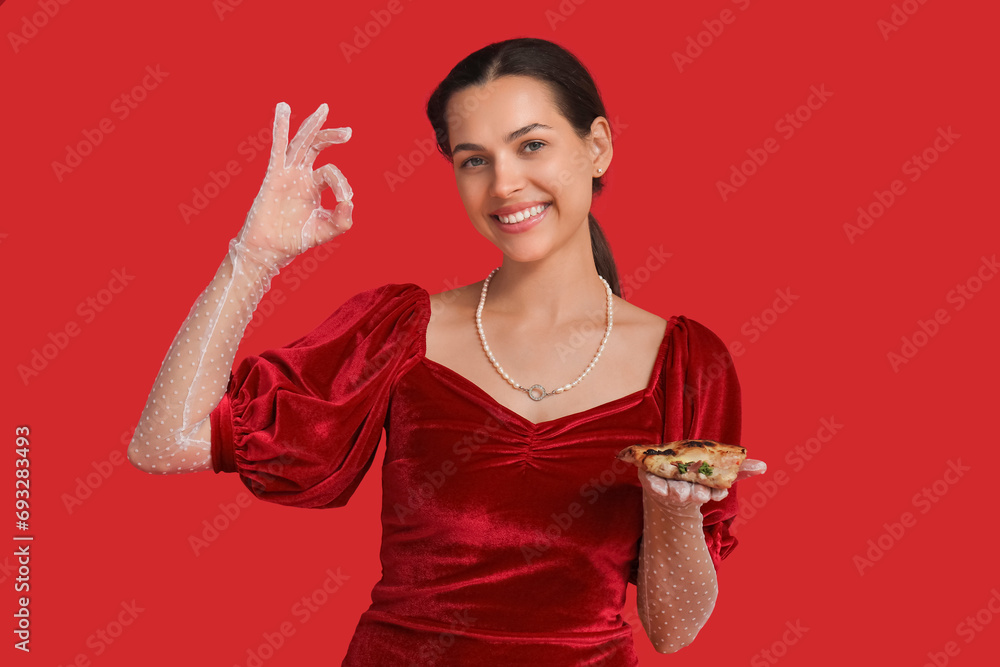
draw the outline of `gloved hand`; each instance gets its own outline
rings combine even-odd
[[[690,644],[711,615],[717,596],[717,583],[714,566],[705,541],[701,505],[710,500],[721,500],[728,495],[728,489],[715,489],[683,480],[667,480],[638,468],[639,479],[643,489],[644,529],[639,558],[637,605],[641,621],[651,641],[660,653],[672,653]],[[765,472],[766,464],[760,460],[746,459],[741,466],[736,481]]]
[[[230,248],[269,269],[266,276],[268,280],[297,256],[310,248],[327,242],[352,227],[353,192],[342,172],[331,163],[314,170],[313,165],[320,151],[334,144],[344,143],[351,138],[352,130],[348,127],[320,130],[327,117],[328,106],[324,103],[310,116],[303,121],[295,137],[288,144],[288,132],[290,108],[285,102],[276,106],[272,144],[268,169],[259,192],[238,235],[231,244]],[[327,186],[332,188],[338,203],[333,211],[322,208],[321,191]]]
[[[644,492],[644,502],[648,498],[669,513],[692,517],[696,508],[699,514],[701,505],[710,501],[719,501],[728,496],[728,489],[719,489],[681,480],[668,480],[639,469],[639,476]],[[766,472],[766,462],[754,459],[744,459],[735,481]]]
[[[138,468],[149,473],[178,473],[212,469],[210,415],[225,394],[236,351],[255,310],[278,271],[307,249],[326,242],[352,227],[352,190],[340,170],[330,163],[313,171],[312,166],[320,150],[351,138],[350,127],[320,130],[328,112],[326,103],[304,121],[290,144],[287,139],[290,109],[284,102],[276,106],[270,159],[264,181],[241,230],[229,243],[229,251],[214,277],[191,308],[174,339],[157,375],[128,449],[128,459]],[[339,201],[333,212],[322,208],[321,191],[329,185]]]

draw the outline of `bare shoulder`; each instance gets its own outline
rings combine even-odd
[[[483,281],[471,284],[429,295],[431,310],[431,320],[441,322],[458,320],[471,312],[475,312],[480,297]]]
[[[464,349],[468,342],[469,323],[473,321],[482,288],[482,281],[429,295],[430,307],[431,311],[426,336],[426,355],[432,359],[451,359],[454,351]]]
[[[640,345],[647,349],[651,346],[655,348],[663,338],[669,321],[615,296],[614,301],[615,323],[616,327],[621,324],[623,328],[628,329],[635,344]]]

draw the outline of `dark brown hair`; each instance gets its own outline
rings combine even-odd
[[[593,120],[599,116],[607,117],[604,105],[594,81],[589,72],[577,58],[563,47],[546,40],[535,38],[515,38],[491,44],[469,55],[456,65],[432,93],[427,104],[426,113],[435,132],[438,150],[451,163],[451,158],[446,109],[452,95],[471,86],[482,86],[502,76],[515,75],[532,77],[546,84],[552,91],[558,110],[567,120],[581,139],[589,134]],[[616,295],[622,297],[616,266],[609,244],[596,218],[588,212],[593,255],[598,273],[605,278]],[[600,177],[592,179],[592,191],[595,196],[602,190],[603,184]]]

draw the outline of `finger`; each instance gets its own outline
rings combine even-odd
[[[346,178],[340,170],[333,164],[327,164],[320,167],[313,172],[313,180],[321,192],[323,188],[330,187],[333,191],[338,202],[347,201],[353,199],[353,192]]]
[[[711,490],[706,486],[699,484],[692,484],[690,492],[690,500],[699,504],[703,504],[709,501],[711,496]]]
[[[318,132],[313,143],[314,145],[325,144],[319,147],[322,149],[334,144],[345,143],[351,139],[353,132],[352,127],[346,126],[345,127],[325,129]]]
[[[642,472],[641,477],[645,480],[644,485],[648,489],[650,493],[658,497],[661,502],[676,502],[670,483],[670,481],[648,472]]]
[[[763,460],[749,459],[745,459],[738,472],[736,480],[738,481],[752,476],[764,473],[768,467]]]
[[[317,133],[314,140],[307,150],[304,165],[311,167],[314,163],[317,156],[322,150],[332,145],[337,144],[344,143],[350,139],[352,135],[352,129],[349,127],[322,130]]]
[[[690,502],[693,484],[689,482],[681,480],[666,480],[670,488],[670,494],[677,502],[682,504]]]
[[[288,124],[290,113],[290,108],[288,104],[284,102],[279,102],[276,106],[273,128],[271,154],[271,163],[277,166],[284,168],[285,164],[284,158],[287,147],[288,137]]]
[[[728,489],[712,488],[711,491],[711,501],[720,501],[728,496]]]
[[[328,106],[323,102],[314,113],[302,122],[299,129],[289,145],[288,151],[290,156],[288,164],[292,166],[302,166],[307,147],[312,143],[319,129],[325,121],[328,111]]]
[[[328,111],[328,106],[324,103],[319,106],[315,112],[302,122],[298,131],[289,146],[289,164],[293,166],[303,166],[308,147],[312,144],[326,118]]]
[[[711,491],[708,487],[683,480],[668,480],[652,474],[647,471],[640,471],[640,479],[642,485],[661,498],[671,503],[683,505],[693,503],[702,504],[710,499]]]

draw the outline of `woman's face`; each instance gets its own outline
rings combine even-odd
[[[584,233],[592,199],[592,180],[610,159],[610,150],[602,154],[590,137],[581,140],[558,110],[547,85],[529,76],[503,76],[483,86],[471,87],[452,95],[447,108],[449,138],[457,187],[468,216],[477,230],[515,261],[532,261],[542,258],[577,234]],[[500,215],[520,213],[522,219],[505,217],[503,222]],[[607,122],[600,118],[595,121],[595,126]],[[531,211],[531,207],[546,207],[541,211]]]

